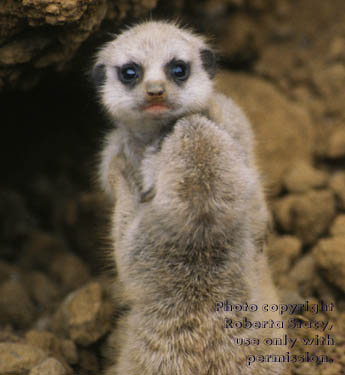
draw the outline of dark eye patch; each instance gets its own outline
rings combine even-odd
[[[131,87],[135,86],[135,84],[139,82],[141,79],[143,75],[143,70],[141,66],[133,62],[131,62],[118,67],[116,67],[119,80],[125,85]]]
[[[215,76],[217,65],[217,61],[216,56],[213,51],[212,51],[208,49],[201,49],[200,52],[200,56],[202,63],[203,66],[206,71],[211,79]]]
[[[189,63],[182,60],[180,60],[172,59],[166,66],[166,71],[169,78],[170,78],[178,84],[182,84],[184,82],[189,78],[190,74],[190,65]]]
[[[94,66],[91,72],[90,78],[91,78],[96,88],[98,88],[104,84],[106,77],[105,66],[102,64],[98,64]]]

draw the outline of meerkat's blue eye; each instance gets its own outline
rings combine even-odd
[[[124,64],[123,66],[118,68],[118,75],[119,79],[123,84],[128,85],[132,85],[134,84],[141,78],[142,74],[142,70],[140,66],[134,63]]]
[[[178,82],[184,81],[188,78],[190,73],[190,69],[189,64],[181,60],[172,60],[169,64],[169,69],[171,77],[176,81],[180,81]]]

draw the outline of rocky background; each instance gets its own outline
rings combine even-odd
[[[1,122],[0,245],[0,374],[60,375],[64,374],[99,375],[104,364],[104,346],[118,310],[111,300],[111,283],[113,272],[109,252],[107,203],[95,187],[93,178],[100,141],[109,125],[98,106],[87,76],[96,48],[125,25],[141,18],[174,16],[212,37],[220,54],[222,71],[218,76],[218,87],[237,101],[250,117],[257,136],[257,154],[274,220],[268,251],[272,272],[283,302],[334,302],[336,311],[312,315],[307,313],[299,315],[300,321],[327,320],[335,325],[331,333],[336,342],[336,346],[311,346],[308,351],[328,355],[335,360],[331,365],[315,363],[295,364],[292,370],[293,374],[345,375],[345,47],[345,4],[343,0],[205,0],[201,1],[183,0],[172,2],[152,0],[5,0],[0,3],[0,84]],[[295,337],[327,336],[328,332],[303,329],[290,333]],[[307,350],[298,345],[293,352],[297,354]]]

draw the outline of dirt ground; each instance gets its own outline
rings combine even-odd
[[[302,327],[289,329],[289,336],[298,339],[296,346],[286,350],[295,355],[327,355],[331,363],[316,361],[292,364],[292,373],[296,375],[345,375],[345,22],[345,4],[343,0],[263,1],[227,1],[207,0],[196,6],[191,2],[176,1],[175,13],[186,12],[186,19],[199,30],[214,35],[214,42],[221,56],[217,84],[218,89],[233,97],[243,108],[253,124],[257,139],[258,164],[263,175],[273,220],[267,251],[274,280],[278,288],[282,303],[323,304],[329,308],[317,313],[301,311],[294,317]],[[26,91],[6,91],[1,94],[1,113],[0,162],[2,174],[0,193],[0,374],[60,375],[65,374],[92,375],[100,374],[104,361],[104,348],[118,311],[111,298],[113,271],[110,257],[111,245],[108,235],[109,207],[92,180],[103,134],[110,127],[96,103],[95,96],[85,76],[93,44],[75,56],[70,68],[59,72],[48,72]],[[328,329],[322,330],[314,322],[328,322]],[[311,346],[302,345],[304,338],[315,339]],[[157,15],[169,11],[158,4]]]

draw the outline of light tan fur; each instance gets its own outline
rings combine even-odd
[[[262,187],[255,163],[253,134],[247,119],[238,106],[230,99],[214,91],[212,81],[200,60],[200,50],[209,48],[204,39],[173,24],[162,22],[148,22],[126,31],[99,51],[96,64],[105,66],[106,78],[100,89],[100,99],[117,126],[106,138],[99,168],[100,185],[110,197],[116,197],[113,219],[114,256],[118,275],[116,294],[130,307],[130,311],[121,318],[113,335],[113,363],[105,375],[216,375],[283,374],[282,365],[261,363],[247,364],[249,354],[279,354],[281,349],[270,350],[265,346],[239,346],[234,344],[233,337],[280,337],[285,333],[284,329],[224,329],[224,319],[279,320],[279,316],[271,313],[222,313],[216,311],[216,303],[226,300],[234,304],[277,303],[277,298],[262,249],[269,219]],[[153,116],[144,112],[142,108],[148,83],[162,82],[170,109],[167,114]],[[143,79],[133,88],[128,89],[117,79],[114,67],[133,60],[144,67]],[[191,63],[191,77],[182,85],[178,86],[164,75],[164,64],[172,58],[187,60]]]
[[[132,187],[123,158],[116,159],[116,182],[113,186],[118,197],[113,224],[116,229],[115,258],[124,295],[131,309],[120,321],[116,339],[117,359],[115,364],[107,370],[107,375],[176,375],[283,374],[283,365],[278,363],[258,363],[248,364],[248,355],[283,354],[280,347],[269,348],[262,342],[264,338],[283,337],[285,329],[245,329],[225,328],[225,319],[241,320],[245,317],[252,321],[281,320],[277,313],[261,312],[263,303],[272,304],[278,301],[267,267],[264,254],[257,252],[249,211],[259,183],[255,170],[246,162],[247,156],[243,148],[225,131],[204,116],[194,115],[179,120],[173,131],[163,142],[161,150],[145,157],[142,166],[142,173],[154,176],[153,184],[154,194],[148,202],[140,203]],[[233,304],[257,304],[260,310],[254,313],[216,312],[216,303],[226,300]],[[234,337],[259,338],[262,343],[256,346],[239,346],[234,343]]]

